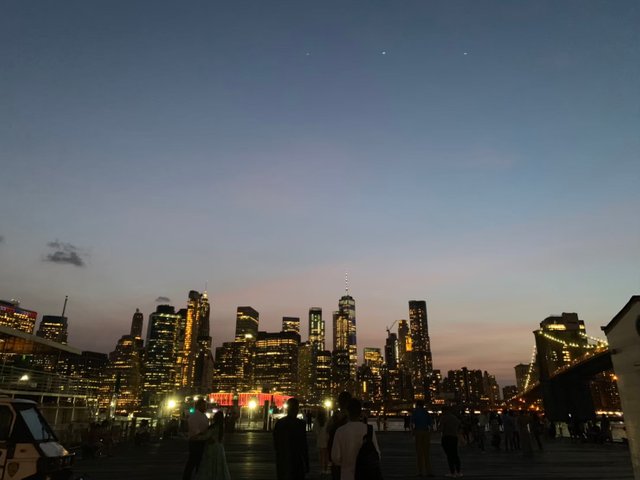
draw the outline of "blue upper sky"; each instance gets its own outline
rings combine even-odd
[[[161,295],[184,307],[189,289],[209,289],[214,343],[231,340],[236,306],[249,304],[261,312],[261,329],[277,330],[282,315],[306,316],[309,306],[322,306],[329,327],[347,270],[357,306],[358,346],[382,346],[387,325],[408,315],[408,299],[427,299],[435,368],[484,368],[511,382],[513,364],[528,361],[536,325],[549,314],[576,310],[594,335],[640,287],[640,29],[640,5],[634,1],[475,1],[251,2],[79,1],[57,2],[6,0],[0,6],[0,297],[21,299],[24,307],[55,315],[69,294],[70,342],[80,347],[108,351],[127,329],[135,307],[150,314]]]

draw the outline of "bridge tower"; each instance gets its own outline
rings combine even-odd
[[[565,375],[560,379],[554,379],[555,374],[561,369],[569,366],[587,353],[590,348],[583,321],[579,319],[577,313],[564,313],[560,316],[552,316],[547,318],[540,323],[540,329],[533,332],[535,337],[537,354],[536,359],[543,401],[546,413],[552,421],[568,421],[573,418],[582,421],[595,417],[594,407],[589,385],[589,379],[578,376]]]

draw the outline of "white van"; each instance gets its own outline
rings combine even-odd
[[[74,456],[59,444],[55,435],[47,422],[38,409],[36,403],[29,400],[0,397],[0,480],[68,480],[71,476],[71,467]]]

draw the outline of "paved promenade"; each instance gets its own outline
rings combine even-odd
[[[619,444],[594,445],[590,444],[572,444],[566,438],[558,441],[546,443],[544,452],[535,454],[533,458],[524,458],[520,453],[492,452],[483,453],[474,447],[464,447],[460,449],[463,472],[466,478],[483,479],[521,479],[525,480],[558,479],[589,480],[593,479],[632,480],[633,475],[627,446]],[[181,478],[182,469],[186,459],[187,444],[185,439],[173,439],[142,447],[119,445],[113,457],[81,460],[77,460],[75,471],[82,474],[89,480],[177,480]],[[241,432],[229,435],[226,440],[227,457],[232,478],[236,480],[275,480],[271,434],[262,432]],[[403,479],[416,478],[413,447],[411,435],[403,432],[383,432],[378,436],[381,449],[384,479]],[[439,438],[434,434],[432,445],[432,456],[436,477],[442,478],[447,471],[445,457],[438,442]],[[320,480],[319,470],[313,438],[309,434],[309,442],[312,462],[309,480]]]

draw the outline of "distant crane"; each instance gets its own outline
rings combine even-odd
[[[390,326],[386,327],[387,334],[389,335],[390,333],[391,328],[393,328],[393,327],[398,321],[399,320],[395,320]]]

